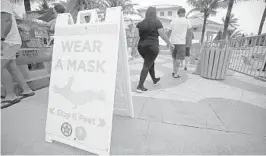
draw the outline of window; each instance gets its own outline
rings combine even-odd
[[[160,12],[160,16],[164,16],[164,12]]]
[[[168,16],[172,16],[172,11],[168,11]]]

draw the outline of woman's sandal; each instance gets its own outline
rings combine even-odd
[[[22,97],[19,99],[22,99],[36,95],[35,94],[35,92],[30,92],[32,93],[24,94],[22,94],[18,95]]]
[[[13,100],[9,100],[1,101],[1,109],[3,109],[13,105],[21,101],[22,100],[18,97]]]

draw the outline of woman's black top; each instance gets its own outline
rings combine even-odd
[[[155,45],[153,44],[159,45],[159,41],[158,37],[159,37],[158,29],[163,28],[163,26],[159,19],[150,20],[144,19],[144,20],[137,24],[137,26],[136,26],[139,30],[139,35],[140,37],[139,44],[144,45]]]

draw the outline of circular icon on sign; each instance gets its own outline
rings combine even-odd
[[[72,132],[72,126],[68,123],[66,122],[62,124],[61,127],[61,131],[63,135],[67,137],[71,136]]]
[[[76,127],[75,131],[75,135],[77,139],[82,141],[85,140],[86,136],[86,132],[84,127]]]

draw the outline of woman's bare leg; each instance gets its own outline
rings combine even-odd
[[[3,83],[4,79],[4,69],[8,66],[11,61],[12,60],[8,60],[4,59],[5,60],[1,60],[1,86],[2,84],[5,89],[9,88],[7,94],[5,98],[5,100],[13,100],[17,98],[17,97],[14,91],[13,79],[11,79],[10,78],[9,83]],[[5,86],[4,85],[4,84],[11,85],[11,87]]]
[[[12,60],[7,66],[7,68],[10,73],[11,74],[13,79],[20,85],[23,90],[23,94],[26,94],[34,92],[31,90],[26,82],[26,81],[18,68],[16,64],[16,60]]]

